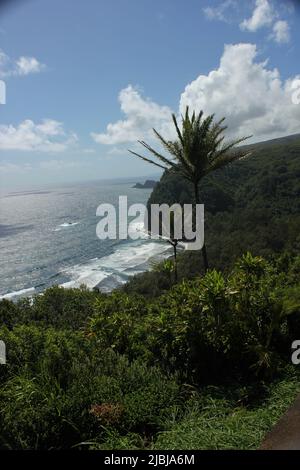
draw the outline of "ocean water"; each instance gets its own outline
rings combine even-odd
[[[90,289],[97,287],[103,291],[108,291],[125,282],[134,274],[145,271],[153,260],[161,259],[170,253],[170,246],[167,242],[150,239],[143,231],[142,224],[137,224],[131,229],[143,232],[143,238],[136,240],[129,239],[123,240],[100,240],[96,234],[96,226],[100,219],[96,214],[97,206],[102,203],[111,203],[118,209],[118,197],[125,194],[128,198],[128,205],[135,203],[146,203],[152,190],[132,188],[134,179],[130,182],[105,182],[101,181],[60,186],[40,190],[9,192],[0,196],[0,298],[16,298],[41,292],[51,285],[59,285],[67,287],[78,287],[83,283]]]

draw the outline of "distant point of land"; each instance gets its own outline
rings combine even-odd
[[[154,180],[146,180],[145,183],[136,183],[133,187],[133,188],[140,189],[153,189],[157,182]]]

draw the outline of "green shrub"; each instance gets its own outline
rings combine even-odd
[[[112,348],[122,354],[126,352],[131,358],[134,354],[136,357],[143,348],[143,343],[135,340],[136,331],[139,329],[139,325],[143,325],[147,311],[147,304],[144,298],[136,295],[129,295],[125,293],[117,291],[97,299],[94,304],[94,314],[90,321],[88,331],[92,336],[96,335],[97,343],[103,348]]]
[[[92,314],[94,301],[99,297],[98,292],[90,291],[83,287],[79,289],[65,289],[61,287],[55,286],[46,290],[42,296],[35,296],[31,310],[31,319],[37,322],[58,328],[65,328],[76,329],[84,326],[90,315]]]
[[[282,327],[286,319],[286,313],[281,300],[277,294],[276,275],[268,264],[261,258],[247,254],[238,261],[235,269],[231,275],[226,278],[220,273],[214,270],[210,271],[203,278],[189,282],[184,282],[172,288],[169,293],[161,297],[149,307],[146,346],[152,354],[152,358],[169,370],[177,370],[198,384],[208,381],[222,380],[229,376],[234,376],[247,378],[254,374],[267,378],[273,375],[280,364],[280,359],[276,349],[280,337],[285,333]]]
[[[91,338],[84,337],[82,333],[55,330],[51,328],[44,330],[40,327],[20,325],[11,330],[2,328],[0,335],[4,337],[9,353],[5,379],[0,390],[0,448],[35,449],[68,448],[89,441],[101,443],[105,437],[108,429],[115,430],[124,435],[138,430],[146,433],[158,426],[162,415],[180,399],[180,388],[175,379],[165,377],[158,368],[152,368],[138,361],[129,362],[125,356],[120,356],[112,351],[99,348],[99,344]],[[95,405],[106,411],[100,420],[92,411]],[[116,419],[108,419],[114,410]],[[122,411],[119,415],[116,410]]]

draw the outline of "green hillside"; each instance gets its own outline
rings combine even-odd
[[[213,175],[203,179],[203,184],[199,187],[202,200],[205,205],[206,222],[205,227],[205,236],[211,264],[219,268],[225,268],[232,264],[233,260],[247,250],[266,256],[285,251],[293,252],[300,249],[300,218],[299,214],[300,204],[300,134],[246,146],[252,150],[252,155],[246,159],[232,164],[229,168],[223,169]],[[193,201],[191,186],[183,178],[171,171],[166,171],[154,189],[148,203],[189,203]],[[195,258],[194,253],[189,256]]]

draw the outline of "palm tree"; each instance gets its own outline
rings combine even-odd
[[[202,110],[197,116],[194,111],[190,117],[189,111],[189,107],[186,107],[185,116],[182,116],[182,129],[180,130],[175,114],[171,114],[178,138],[174,141],[166,140],[157,130],[153,129],[154,133],[164,148],[172,156],[167,158],[144,141],[137,141],[159,161],[153,160],[130,150],[131,153],[145,161],[166,170],[172,169],[178,172],[193,185],[194,197],[195,204],[200,204],[199,187],[199,183],[201,179],[210,173],[223,167],[235,161],[248,156],[251,152],[235,147],[250,137],[243,137],[238,139],[225,142],[224,132],[228,127],[223,125],[225,117],[214,123],[214,114],[204,118]],[[206,248],[205,243],[202,248],[202,253],[205,272],[209,268]]]

